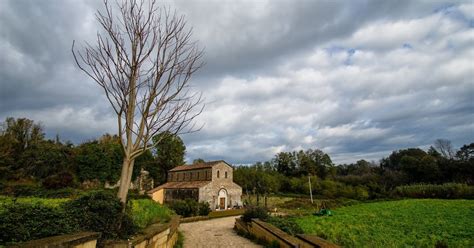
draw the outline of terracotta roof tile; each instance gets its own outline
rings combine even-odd
[[[153,193],[161,189],[176,189],[181,188],[186,189],[199,188],[204,186],[210,183],[212,181],[186,181],[184,182],[168,182],[155,188],[148,191],[146,192],[149,194]]]
[[[222,163],[220,162],[227,164],[226,162],[222,160],[217,160],[219,161],[211,161],[203,163],[194,164],[190,165],[186,165],[178,166],[168,171],[171,171],[169,172],[180,171],[197,169],[210,168],[217,164]]]

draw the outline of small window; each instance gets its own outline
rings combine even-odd
[[[227,178],[228,177],[227,172],[226,170],[225,174],[225,178]]]
[[[220,172],[218,170],[217,172],[217,178],[221,177],[220,176]]]

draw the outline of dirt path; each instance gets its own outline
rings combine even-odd
[[[204,247],[217,248],[221,247],[226,248],[231,248],[235,247],[242,248],[253,248],[262,247],[245,238],[238,236],[233,229],[236,216],[231,217],[219,218],[210,220],[180,224],[179,230],[183,232],[184,236],[184,248],[202,248]]]

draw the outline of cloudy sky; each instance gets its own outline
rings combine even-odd
[[[335,163],[352,162],[362,158],[377,161],[396,149],[411,147],[427,148],[437,138],[450,139],[455,147],[474,142],[474,5],[472,1],[447,2],[434,0],[430,1],[293,1],[243,1],[179,0],[164,2],[185,15],[194,32],[194,37],[205,50],[205,67],[195,74],[193,85],[205,95],[206,108],[197,121],[205,126],[200,132],[182,136],[187,147],[187,158],[224,159],[231,163],[250,163],[271,159],[276,152],[313,148],[328,152]],[[116,133],[115,117],[101,90],[75,66],[70,50],[72,41],[92,41],[98,29],[93,13],[102,6],[100,1],[65,0],[0,0],[0,120],[12,116],[32,119],[43,124],[48,138],[59,134],[62,139],[78,143],[95,138],[104,133]]]

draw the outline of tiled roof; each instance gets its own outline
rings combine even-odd
[[[219,161],[213,161],[201,163],[189,165],[186,165],[178,166],[168,171],[171,171],[169,172],[180,171],[197,169],[210,168],[215,165],[220,163],[224,163],[227,164],[226,162],[222,160],[217,160]]]
[[[155,192],[161,189],[181,189],[179,188],[186,189],[199,188],[204,186],[210,183],[212,181],[186,181],[184,182],[168,182],[155,188],[148,191],[147,193],[150,194]]]

